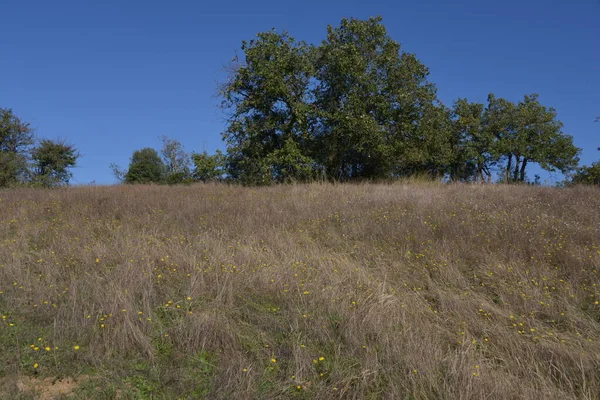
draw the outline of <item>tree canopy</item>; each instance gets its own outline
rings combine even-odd
[[[192,161],[194,165],[193,178],[199,181],[206,182],[212,182],[221,180],[225,173],[226,162],[225,157],[221,151],[218,149],[214,155],[210,155],[205,151],[202,153],[192,153]]]
[[[458,99],[450,110],[437,99],[435,86],[428,80],[429,70],[414,54],[403,52],[400,45],[388,35],[380,17],[365,20],[342,19],[340,26],[328,26],[326,39],[317,46],[297,41],[287,32],[270,31],[258,34],[255,39],[242,42],[243,59],[232,64],[230,79],[221,86],[222,106],[228,113],[228,125],[223,137],[227,146],[227,167],[231,178],[243,183],[258,184],[326,178],[331,180],[374,179],[420,174],[466,181],[491,181],[493,167],[501,170],[505,182],[525,182],[527,166],[535,162],[548,171],[570,172],[577,165],[579,149],[575,147],[571,136],[564,134],[555,110],[541,104],[537,94],[526,95],[518,104],[489,94],[487,106]]]
[[[156,150],[151,148],[144,148],[134,152],[131,158],[129,168],[125,176],[125,183],[160,183],[164,180],[166,168],[161,158]]]
[[[229,124],[223,136],[228,146],[228,163],[231,176],[244,182],[263,183],[313,179],[317,177],[339,180],[386,177],[424,171],[437,175],[444,173],[450,161],[450,125],[447,111],[437,101],[434,85],[427,81],[428,69],[413,55],[401,51],[399,44],[390,38],[381,22],[381,17],[365,20],[343,19],[339,27],[328,27],[326,40],[318,46],[298,42],[287,33],[267,32],[258,34],[256,39],[241,44],[246,59],[239,65],[235,65],[230,79],[221,89],[223,107],[230,112]]]
[[[0,187],[7,187],[24,181],[28,179],[28,159],[31,148],[34,142],[34,135],[29,123],[24,122],[16,116],[11,109],[4,109],[0,108]]]
[[[32,184],[44,186],[58,186],[67,185],[72,175],[71,170],[75,165],[80,155],[74,146],[61,140],[54,141],[47,139],[40,140],[37,146],[33,130],[28,123],[23,121],[13,113],[11,109],[0,109],[0,187]]]
[[[573,184],[596,185],[600,185],[600,161],[596,161],[590,166],[583,166],[577,169],[576,173],[572,176],[571,183]]]
[[[303,42],[297,42],[286,33],[281,34],[272,31],[258,34],[256,39],[242,42],[242,50],[245,54],[245,62],[240,65],[233,65],[234,72],[227,83],[221,86],[222,106],[230,112],[228,128],[223,135],[228,150],[228,169],[231,177],[246,183],[261,184],[277,181],[284,181],[307,169],[311,172],[316,165],[310,158],[310,149],[313,148],[315,120],[313,86],[311,82],[313,68],[312,61],[314,49]],[[294,157],[294,153],[301,154],[299,158]]]
[[[60,186],[68,184],[72,174],[70,169],[75,166],[77,160],[80,155],[73,145],[68,144],[61,140],[55,141],[45,139],[32,151],[33,169],[33,181],[44,186]]]
[[[487,106],[477,103],[470,103],[466,98],[456,101],[452,110],[455,140],[458,144],[456,153],[459,157],[452,175],[455,179],[482,181],[491,179],[491,166],[500,166],[502,180],[506,182],[524,182],[526,178],[526,167],[533,162],[537,162],[544,170],[568,173],[577,167],[579,150],[573,143],[573,137],[562,132],[562,123],[558,120],[554,109],[543,106],[540,102],[537,94],[526,95],[522,101],[515,103],[489,94]]]

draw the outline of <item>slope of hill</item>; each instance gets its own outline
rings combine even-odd
[[[317,184],[260,188],[201,185],[186,187],[140,186],[0,191],[0,398],[40,396],[59,381],[75,382],[64,393],[79,398],[269,398],[524,399],[599,398],[600,388],[600,190],[592,188],[557,189],[520,186],[432,185],[420,184],[364,185]]]

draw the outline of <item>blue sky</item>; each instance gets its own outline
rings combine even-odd
[[[317,44],[325,38],[327,24],[338,25],[342,17],[366,18],[380,14],[391,37],[402,44],[403,50],[414,53],[429,69],[441,100],[449,105],[460,96],[483,103],[489,93],[515,101],[530,93],[539,93],[542,104],[556,108],[565,132],[573,135],[577,146],[583,149],[581,163],[588,164],[600,158],[600,123],[592,122],[600,113],[600,0],[393,1],[365,0],[335,1],[201,1],[115,0],[93,1],[69,0],[2,0],[0,11],[0,108],[11,108],[19,117],[31,123],[39,137],[62,138],[74,144],[83,155],[74,171],[73,184],[110,184],[115,182],[108,166],[113,161],[125,168],[133,151],[145,147],[160,147],[159,135],[168,135],[182,142],[188,151],[224,149],[220,134],[225,127],[224,116],[218,107],[217,84],[225,79],[224,67],[240,47],[241,41],[272,28],[286,30],[297,39]],[[543,173],[542,178],[550,181],[557,176]],[[531,169],[530,176],[539,171]]]

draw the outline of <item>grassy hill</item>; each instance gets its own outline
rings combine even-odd
[[[435,185],[419,184],[365,185],[316,184],[260,188],[201,185],[186,187],[132,186],[0,191],[0,398],[196,399],[200,398],[243,399],[427,399],[597,399],[600,389],[600,190],[592,188],[561,189],[520,186]]]

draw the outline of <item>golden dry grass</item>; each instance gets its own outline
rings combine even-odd
[[[85,383],[72,394],[81,398],[119,398],[480,399],[600,399],[600,189],[578,187],[565,189],[512,186],[440,185],[433,184],[351,185],[315,184],[261,188],[209,185],[185,187],[129,186],[43,190],[21,189],[0,192],[0,372],[0,398],[23,396],[16,383],[20,377],[86,376]]]

